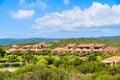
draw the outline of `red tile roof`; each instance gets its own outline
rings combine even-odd
[[[73,47],[77,46],[77,44],[69,44],[66,46]]]
[[[112,47],[108,47],[104,49],[105,52],[110,51],[116,51],[120,48]]]
[[[78,45],[78,47],[91,47],[95,45],[93,44],[82,44]]]
[[[108,58],[107,58],[104,60],[102,61],[114,62],[118,62],[120,59],[120,57],[118,56],[113,56]]]
[[[96,44],[93,46],[98,47],[102,47],[107,45],[104,44]]]

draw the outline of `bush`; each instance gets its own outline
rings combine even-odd
[[[106,72],[108,68],[109,70],[109,66],[106,65],[106,64],[99,62],[85,62],[79,66],[80,73],[81,72],[85,74],[88,73],[92,73],[106,70]]]
[[[73,62],[74,67],[75,66],[78,66],[83,63],[83,60],[82,60],[78,58],[76,58]]]
[[[9,67],[9,66],[8,62],[6,65],[6,63],[2,63],[1,65],[0,63],[0,68]]]
[[[27,65],[24,63],[22,63],[22,65],[19,63],[2,63],[1,65],[0,63],[0,68],[11,67],[21,67]]]
[[[58,60],[54,60],[53,64],[55,65],[53,66],[60,67],[58,66],[62,64],[62,61]]]
[[[46,59],[49,65],[52,64],[53,64],[54,59],[50,57],[46,58]]]

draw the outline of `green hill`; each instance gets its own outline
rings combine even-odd
[[[94,38],[72,38],[68,39],[62,40],[55,42],[47,42],[53,44],[51,47],[51,48],[60,47],[64,47],[68,44],[73,43],[79,44],[86,43],[103,43],[109,46],[116,47],[120,47],[120,40],[106,40]]]

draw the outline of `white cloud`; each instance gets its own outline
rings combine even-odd
[[[13,18],[20,19],[27,19],[32,18],[35,13],[35,11],[33,10],[24,10],[20,9],[16,12],[13,12],[9,13],[11,14]]]
[[[24,0],[20,0],[20,3],[24,3],[26,1]]]
[[[30,7],[34,7],[37,6],[41,9],[46,9],[47,7],[47,5],[45,4],[46,3],[40,0],[35,0],[37,1],[30,4],[26,6]]]
[[[67,5],[70,3],[70,0],[63,0],[64,4]]]
[[[48,1],[44,0],[45,1],[39,0],[34,0],[33,2],[29,3],[25,3],[25,0],[20,0],[21,6],[27,8],[31,8],[36,7],[43,10],[49,7],[47,6],[46,2]]]
[[[69,10],[65,10],[61,13],[56,12],[50,13],[45,14],[43,17],[39,18],[38,17],[35,21],[35,24],[32,25],[32,28],[37,29],[45,30],[45,29],[57,31],[59,30],[74,31],[79,28],[80,31],[80,28],[86,29],[91,28],[98,28],[103,26],[120,25],[120,5],[113,5],[111,8],[110,6],[106,4],[102,4],[97,2],[94,2],[91,7],[88,8],[84,10],[81,10],[80,7],[74,7],[73,9]]]

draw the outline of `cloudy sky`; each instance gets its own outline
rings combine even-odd
[[[0,38],[28,38],[32,37],[47,38],[71,38],[76,37],[74,38],[81,37],[92,37],[105,36],[109,36],[120,35],[120,0],[0,0]]]

